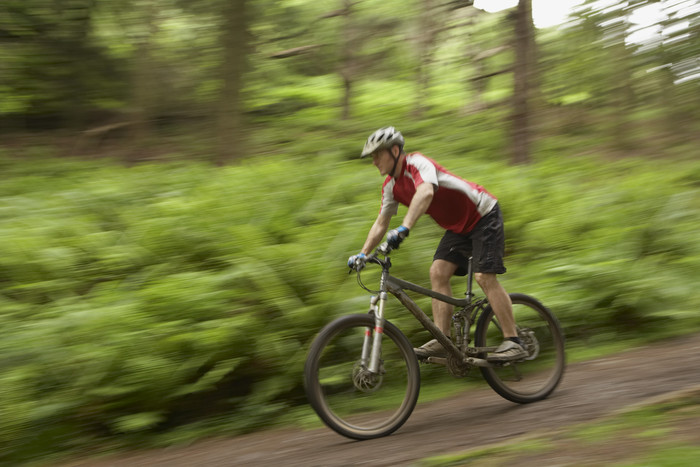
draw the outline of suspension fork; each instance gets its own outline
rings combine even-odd
[[[381,352],[381,342],[384,330],[384,307],[388,296],[385,287],[385,280],[387,273],[383,270],[380,282],[380,290],[379,295],[372,296],[370,299],[370,313],[375,317],[374,330],[370,327],[366,327],[362,350],[361,361],[371,373],[378,373],[380,368]]]

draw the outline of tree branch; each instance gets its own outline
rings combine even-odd
[[[509,73],[513,71],[513,67],[509,67],[498,71],[486,74],[474,77],[469,80],[473,81],[477,81],[485,79],[496,76],[502,74]]]
[[[339,9],[324,14],[319,17],[319,19],[326,19],[341,16],[345,16],[347,13],[347,9]]]
[[[461,8],[473,6],[474,0],[453,0],[445,4],[450,10],[454,10],[461,9]]]
[[[512,49],[508,46],[501,46],[499,47],[493,48],[479,53],[475,56],[473,58],[474,61],[480,61],[485,59],[496,55],[500,53]]]
[[[308,46],[303,46],[285,50],[273,54],[268,58],[276,59],[280,59],[303,54],[307,53],[321,46],[322,45],[306,45]]]

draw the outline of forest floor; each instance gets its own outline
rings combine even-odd
[[[569,365],[561,385],[547,400],[527,405],[518,405],[504,400],[487,386],[438,401],[419,404],[404,426],[391,436],[371,441],[350,441],[325,428],[306,431],[292,428],[262,432],[226,439],[205,440],[191,445],[129,453],[63,464],[71,467],[210,466],[331,466],[480,465],[512,465],[515,461],[520,466],[574,465],[608,465],[621,462],[627,465],[658,465],[654,460],[668,451],[679,455],[680,462],[660,462],[664,465],[691,465],[699,452],[700,438],[700,333],[625,351],[614,355]]]

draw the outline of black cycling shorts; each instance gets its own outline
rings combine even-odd
[[[503,260],[505,251],[505,240],[503,218],[498,203],[486,216],[481,218],[470,232],[463,234],[447,231],[440,242],[434,256],[434,260],[440,259],[448,261],[458,266],[455,275],[462,276],[468,274],[468,258],[472,255],[474,272],[502,274],[506,272]]]

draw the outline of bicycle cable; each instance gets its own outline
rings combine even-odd
[[[361,276],[360,271],[357,271],[357,281],[360,287],[371,294],[377,294],[381,292],[379,291],[374,291],[365,286],[361,279]]]

